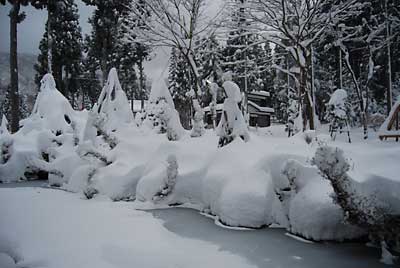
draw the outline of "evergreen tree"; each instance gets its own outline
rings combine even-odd
[[[168,88],[174,101],[175,107],[179,114],[182,125],[185,129],[190,129],[191,107],[191,99],[188,94],[191,89],[190,74],[190,68],[187,63],[183,56],[179,51],[172,47],[169,68],[169,78],[168,76],[169,87]]]
[[[73,0],[66,0],[62,1],[54,1],[46,7],[52,11],[48,13],[53,17],[47,19],[51,22],[51,27],[46,28],[45,32],[39,46],[40,52],[38,59],[38,63],[34,66],[37,73],[35,77],[36,84],[40,85],[40,81],[45,74],[49,72],[48,59],[49,44],[51,47],[52,68],[51,69],[56,82],[57,87],[71,102],[74,106],[76,94],[79,88],[78,78],[82,70],[81,62],[82,58],[82,42],[81,29],[79,25],[79,17],[77,7]],[[50,29],[51,40],[50,44],[48,38],[48,29]]]
[[[91,5],[95,7],[94,13],[93,14],[89,21],[92,27],[90,38],[91,42],[87,43],[89,45],[88,52],[95,60],[96,58],[97,69],[101,70],[102,76],[102,82],[104,82],[108,72],[116,63],[116,47],[118,36],[118,32],[119,18],[125,14],[129,8],[129,3],[132,1],[126,0],[83,0],[87,5]]]
[[[117,32],[117,38],[114,51],[115,66],[119,69],[119,73],[122,81],[122,86],[131,97],[131,99],[139,99],[143,100],[146,98],[145,79],[143,63],[149,56],[150,48],[137,40],[136,35],[132,33],[132,29],[135,28],[140,27],[141,19],[137,17],[136,13],[137,12],[142,11],[143,1],[133,1],[127,8],[121,11],[121,16],[118,23]],[[139,75],[138,76],[134,67],[136,64]],[[136,12],[133,11],[135,8]]]
[[[16,132],[19,128],[20,112],[20,108],[19,106],[20,102],[19,98],[18,79],[18,63],[17,42],[18,38],[17,31],[19,22],[20,23],[24,20],[26,16],[25,12],[21,12],[21,6],[25,6],[30,4],[36,8],[43,8],[45,0],[8,0],[7,2],[11,5],[11,9],[9,13],[10,21],[10,62],[11,88],[10,92],[11,112],[11,121],[10,119],[11,127],[11,132]],[[6,0],[0,0],[0,5],[6,5]]]

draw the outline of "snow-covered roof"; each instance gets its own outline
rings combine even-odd
[[[274,113],[274,109],[269,107],[264,107],[260,106],[253,102],[249,100],[248,103],[248,105],[250,105],[257,109],[258,111],[268,113]]]
[[[269,107],[264,107],[260,106],[253,102],[249,100],[248,103],[248,105],[250,105],[257,109],[259,112],[268,113],[274,113],[274,109]],[[221,103],[216,105],[216,110],[219,111],[223,110],[223,104]],[[205,112],[210,112],[210,108],[211,107],[207,106],[203,108],[204,113]]]
[[[262,91],[253,91],[248,94],[255,95],[256,95],[268,97],[270,96],[270,93],[266,91],[260,90]]]

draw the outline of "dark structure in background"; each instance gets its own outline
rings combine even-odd
[[[249,121],[249,125],[253,127],[267,127],[271,125],[271,118],[274,113],[274,109],[270,107],[272,106],[270,97],[270,93],[265,91],[256,91],[248,93],[248,103]],[[212,128],[213,124],[209,105],[204,108],[205,116],[205,122],[207,128]],[[223,108],[223,104],[221,103],[216,106],[217,119],[216,117],[218,123],[220,120]]]

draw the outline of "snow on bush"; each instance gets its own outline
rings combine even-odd
[[[133,115],[129,105],[129,103],[125,93],[122,89],[118,77],[117,70],[114,68],[112,68],[109,73],[106,85],[104,86],[97,102],[92,109],[95,111],[102,117],[104,117],[104,130],[108,132],[116,130],[119,127],[124,124],[128,124],[134,121]]]
[[[205,131],[204,122],[204,112],[199,103],[197,99],[193,99],[193,105],[195,112],[194,116],[192,121],[193,125],[190,136],[193,137],[199,137],[203,135]]]
[[[68,176],[72,171],[73,164],[78,162],[70,161],[70,153],[74,151],[73,147],[78,143],[82,135],[82,131],[85,120],[86,113],[74,111],[66,98],[56,89],[54,79],[51,74],[46,74],[41,81],[41,86],[32,112],[30,116],[20,122],[21,128],[17,133],[10,135],[2,135],[3,145],[9,147],[8,152],[8,160],[0,164],[0,173],[3,181],[17,181],[21,179],[33,179],[38,177],[45,178],[48,176],[50,180],[54,180],[54,184],[61,185],[64,179],[64,173]],[[12,149],[8,144],[12,139]]]
[[[57,135],[68,132],[72,133],[71,122],[76,118],[76,113],[66,98],[56,89],[56,85],[53,76],[50,74],[46,74],[41,81],[41,86],[31,114],[28,118],[21,121],[22,127],[20,131],[25,134],[33,130],[50,130]]]
[[[3,114],[1,123],[0,128],[0,135],[4,134],[5,135],[9,133],[8,128],[8,122],[4,114]]]
[[[181,124],[178,113],[175,108],[171,95],[168,89],[163,81],[160,80],[153,83],[150,95],[149,102],[146,108],[146,118],[143,123],[150,128],[154,129],[156,133],[167,133],[168,140],[175,141],[181,139],[185,135],[185,131]]]
[[[350,223],[365,229],[368,233],[373,242],[377,242],[381,244],[383,258],[386,262],[388,259],[388,248],[394,251],[400,252],[400,198],[392,196],[392,193],[400,190],[400,184],[393,182],[390,183],[381,178],[379,183],[385,185],[385,189],[383,193],[377,194],[375,188],[376,184],[372,183],[359,183],[353,180],[347,173],[349,170],[349,165],[342,150],[328,146],[324,146],[317,149],[313,161],[326,179],[329,180],[334,190],[333,199],[345,212],[345,219]]]
[[[227,97],[226,98],[223,105],[223,112],[219,123],[217,129],[217,135],[220,137],[219,146],[223,146],[230,143],[232,141],[237,137],[239,137],[246,142],[249,141],[250,137],[248,131],[244,118],[239,108],[238,104],[241,100],[240,90],[236,83],[229,81],[224,81],[223,86],[224,90]]]

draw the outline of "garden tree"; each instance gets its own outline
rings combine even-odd
[[[10,68],[11,82],[10,84],[11,88],[10,92],[11,114],[11,132],[16,132],[19,128],[19,120],[20,118],[19,107],[20,99],[19,101],[18,78],[18,72],[17,39],[17,28],[18,24],[22,22],[26,16],[25,12],[21,12],[21,6],[25,6],[29,4],[37,8],[43,8],[43,3],[39,0],[0,0],[0,4],[5,5],[7,1],[11,6],[11,9],[9,13],[10,21]]]
[[[237,83],[244,93],[245,98],[242,104],[245,111],[247,110],[247,93],[253,91],[264,89],[265,84],[262,76],[265,75],[266,66],[263,65],[268,61],[267,56],[268,53],[265,49],[266,44],[256,35],[253,29],[254,23],[250,14],[249,0],[233,0],[228,2],[226,10],[226,16],[223,25],[228,31],[227,43],[224,54],[226,60],[224,64],[224,70],[232,72],[233,80]]]
[[[186,129],[190,129],[191,109],[191,102],[190,97],[188,94],[190,90],[190,67],[188,66],[186,61],[180,53],[174,48],[172,48],[171,53],[169,68],[168,84],[168,88],[172,96],[176,109],[179,113],[180,119],[182,126]]]
[[[315,129],[314,116],[314,106],[311,65],[312,65],[311,49],[314,44],[321,36],[330,23],[345,12],[355,1],[348,1],[331,3],[331,1],[321,0],[307,0],[303,1],[291,0],[272,0],[270,1],[251,1],[251,8],[252,19],[257,22],[260,32],[265,39],[285,49],[289,52],[297,67],[296,74],[296,82],[301,106],[301,110],[303,121],[303,130],[309,129]]]
[[[83,98],[85,104],[85,100],[89,102],[88,107],[84,106],[90,109],[96,102],[99,95],[101,91],[101,87],[100,80],[98,76],[98,60],[96,59],[94,51],[89,48],[93,46],[93,40],[90,35],[86,35],[84,43],[83,50],[86,55],[83,60],[82,69],[82,74],[79,80],[81,87]]]
[[[142,9],[144,1],[131,2],[127,8],[121,12],[121,16],[118,23],[117,32],[117,37],[114,55],[115,63],[114,65],[121,71],[119,71],[123,87],[129,93],[130,91],[132,99],[139,99],[143,100],[146,98],[145,81],[143,62],[149,58],[150,47],[138,41],[135,34],[134,36],[131,32],[131,28],[139,27],[140,22],[140,18],[137,18],[132,11],[132,9]],[[138,78],[135,68],[132,67],[136,65],[139,74]]]
[[[134,15],[140,18],[140,27],[133,29],[133,34],[136,34],[139,40],[146,42],[155,46],[161,46],[174,48],[180,52],[190,67],[191,74],[193,81],[190,92],[194,102],[199,103],[201,79],[198,70],[198,65],[195,53],[195,41],[199,39],[201,35],[211,28],[203,20],[205,0],[150,0],[144,2],[142,8],[133,10]],[[193,124],[202,124],[194,119]],[[150,20],[147,15],[146,11],[150,11]],[[193,108],[201,106],[193,104]]]
[[[90,36],[90,42],[85,44],[89,45],[88,52],[95,60],[96,58],[97,69],[101,70],[102,76],[102,83],[104,83],[108,72],[115,63],[115,45],[117,42],[117,28],[119,19],[129,7],[130,0],[83,0],[84,3],[96,7],[93,14],[89,21],[92,27],[92,30]]]
[[[6,117],[9,122],[12,119],[11,114],[12,116],[11,109],[11,96],[10,98],[11,92],[11,88],[12,87],[8,86],[5,91],[5,94],[0,103],[0,114]],[[28,106],[27,105],[28,101],[27,100],[28,96],[21,94],[19,96],[19,104],[18,106],[19,110],[19,114],[21,118],[25,118],[30,115],[30,110]]]
[[[336,27],[326,33],[328,35],[332,33],[336,28],[338,32],[333,34],[335,40],[333,44],[340,48],[344,63],[349,72],[354,89],[357,97],[358,105],[358,111],[364,131],[364,139],[368,138],[368,116],[372,101],[371,96],[371,92],[375,84],[379,91],[379,82],[374,78],[379,68],[378,64],[380,55],[384,54],[384,49],[392,37],[387,36],[386,28],[387,24],[379,9],[380,4],[379,1],[365,1],[348,10],[348,16],[343,17],[336,19]],[[390,90],[388,95],[391,95]]]
[[[219,42],[215,33],[213,33],[209,36],[203,37],[198,41],[195,49],[199,64],[199,74],[202,80],[209,80],[217,83],[222,85],[222,67],[223,57],[222,52],[223,48]]]
[[[79,87],[77,78],[80,76],[82,67],[81,65],[82,57],[82,42],[81,29],[79,25],[79,17],[77,7],[73,0],[62,0],[58,1],[53,1],[47,7],[50,11],[47,24],[51,24],[51,27],[47,27],[39,46],[40,52],[37,64],[35,64],[36,73],[35,80],[39,87],[41,78],[47,73],[51,71],[55,79],[57,87],[71,102],[74,106],[77,91]],[[51,55],[51,65],[51,69],[49,65],[49,52]],[[51,36],[51,42],[48,40]],[[50,28],[50,34],[48,31]]]
[[[222,67],[224,59],[222,54],[223,50],[222,46],[218,40],[216,34],[213,33],[210,37],[204,37],[197,43],[199,43],[196,47],[196,55],[198,55],[199,69],[199,73],[202,79],[206,81],[205,85],[203,84],[202,100],[202,104],[205,106],[209,105],[213,100],[215,94],[222,95],[222,91],[217,92],[213,92],[213,83],[215,83],[214,86],[221,87],[223,82],[222,75],[223,77],[223,72]],[[222,101],[222,96],[216,96],[215,102]]]

